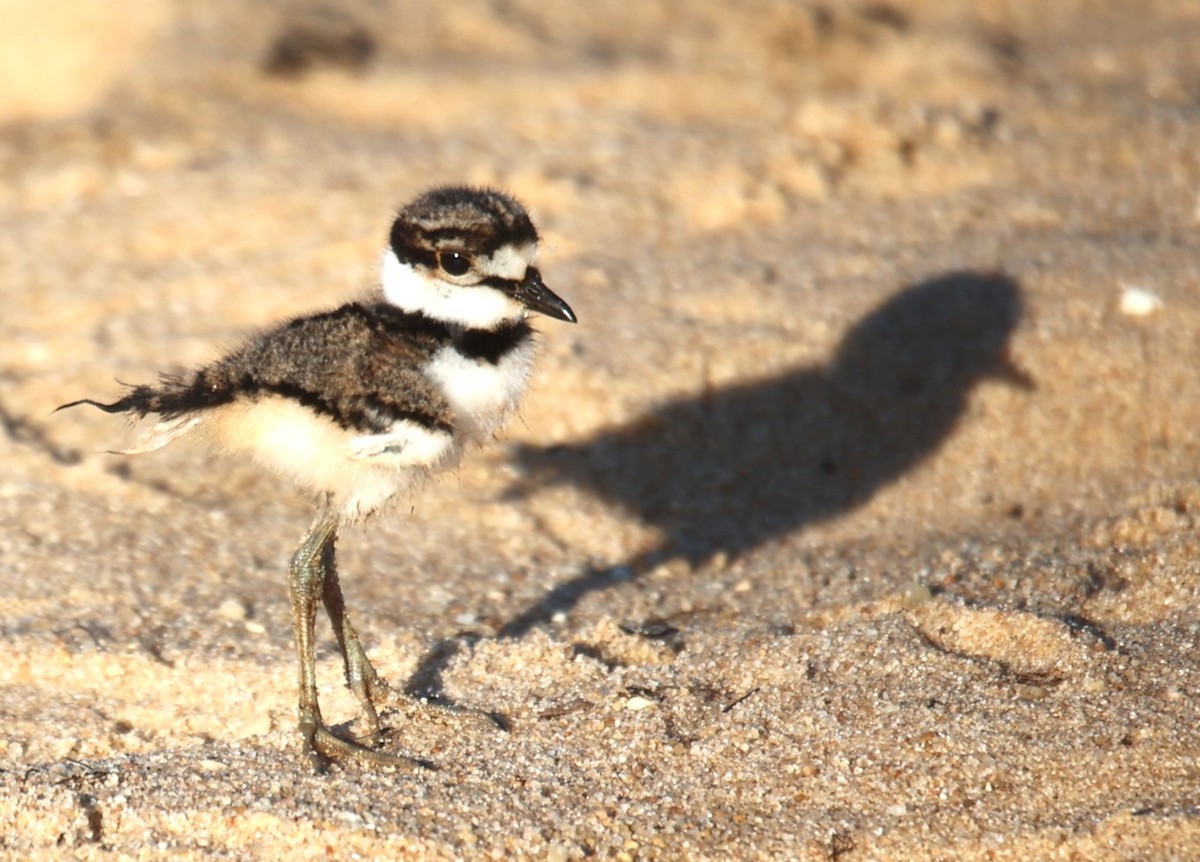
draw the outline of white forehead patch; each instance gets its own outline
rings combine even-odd
[[[527,244],[519,246],[505,245],[498,249],[489,257],[481,258],[476,261],[477,269],[486,275],[498,277],[508,280],[520,280],[524,278],[527,268],[536,262],[538,249],[536,244]]]

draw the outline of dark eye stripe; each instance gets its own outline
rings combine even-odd
[[[508,279],[498,276],[489,276],[482,279],[479,283],[482,285],[494,288],[511,294],[516,287],[522,284],[522,279]]]
[[[422,248],[403,244],[397,244],[394,240],[391,245],[392,250],[399,262],[419,265],[429,269],[437,269],[438,263],[436,252]]]

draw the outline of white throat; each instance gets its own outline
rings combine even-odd
[[[495,289],[487,286],[458,286],[421,273],[412,266],[399,261],[392,249],[388,248],[382,253],[380,282],[386,300],[404,311],[421,313],[436,320],[475,329],[494,329],[505,323],[522,319],[527,311],[523,305]]]

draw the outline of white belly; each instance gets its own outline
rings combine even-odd
[[[410,422],[398,423],[390,434],[365,436],[343,429],[331,420],[290,399],[275,395],[237,402],[212,410],[201,425],[218,447],[231,452],[248,454],[261,464],[315,492],[331,492],[334,504],[346,521],[356,520],[378,509],[394,497],[409,490],[430,473],[453,465],[462,450],[448,434],[429,430]]]

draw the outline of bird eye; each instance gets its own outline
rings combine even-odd
[[[452,276],[460,276],[466,274],[471,268],[471,262],[468,257],[457,252],[440,252],[438,255],[438,261],[439,265],[443,271]]]

